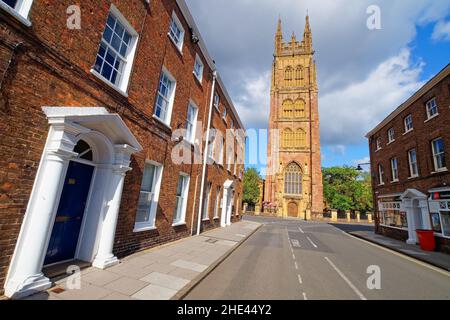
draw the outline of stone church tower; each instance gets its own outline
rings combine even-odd
[[[302,42],[297,41],[294,33],[289,42],[284,42],[282,33],[281,20],[279,20],[275,39],[275,48],[272,74],[268,153],[268,168],[265,189],[265,201],[277,206],[277,215],[310,219],[312,213],[323,213],[323,193],[320,144],[318,102],[318,90],[311,31],[308,16],[306,16],[306,23]]]

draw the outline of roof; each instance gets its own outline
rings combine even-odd
[[[238,122],[239,126],[243,129],[245,128],[238,114],[227,90],[221,78],[219,73],[216,69],[215,63],[208,51],[206,47],[205,43],[197,26],[189,10],[185,0],[175,0],[178,6],[190,28],[192,28],[193,32],[199,39],[198,45],[202,53],[205,58],[208,65],[211,69],[217,71],[217,81],[232,111]]]
[[[397,116],[419,99],[430,90],[446,77],[450,74],[450,63],[445,67],[435,76],[431,79],[414,94],[407,100],[396,109],[387,117],[380,123],[376,127],[366,134],[367,139],[375,134]]]

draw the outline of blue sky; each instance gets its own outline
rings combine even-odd
[[[263,129],[268,127],[270,76],[274,39],[278,17],[282,18],[284,39],[290,39],[293,30],[299,39],[303,34],[305,13],[309,11],[318,70],[319,92],[319,108],[321,124],[322,162],[323,167],[346,165],[354,166],[361,162],[367,162],[369,154],[365,134],[416,91],[428,80],[450,62],[450,0],[381,0],[377,1],[367,0],[354,1],[350,0],[277,0],[248,0],[244,1],[230,0],[186,0],[228,90],[238,112],[247,129]],[[247,165],[257,167],[261,172],[265,165],[266,142],[264,138],[259,145],[260,150],[247,148]],[[366,23],[368,16],[367,9],[371,4],[380,7],[381,30],[369,30]],[[258,163],[250,165],[250,159],[258,153]]]

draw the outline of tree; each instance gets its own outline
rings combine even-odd
[[[327,207],[331,209],[360,211],[363,212],[371,211],[373,207],[372,203],[371,182],[371,178],[369,173],[361,173],[352,167],[337,167],[325,168],[323,172],[324,196]]]
[[[253,205],[257,204],[260,197],[260,187],[259,189],[261,178],[257,170],[253,168],[248,168],[244,173],[243,187],[244,191],[243,192],[243,202],[248,204]]]

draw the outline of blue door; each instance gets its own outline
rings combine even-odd
[[[44,264],[45,265],[56,263],[62,261],[69,260],[74,258],[84,213],[91,183],[94,167],[88,165],[75,162],[70,162],[67,172],[51,236]]]

